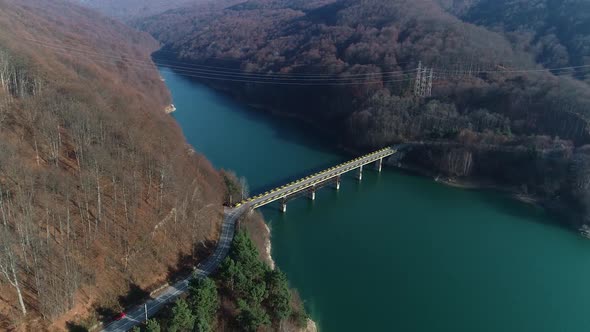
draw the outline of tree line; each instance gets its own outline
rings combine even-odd
[[[323,75],[352,85],[295,86],[199,79],[214,87],[228,91],[240,100],[285,112],[313,122],[329,132],[335,143],[366,151],[397,143],[436,141],[455,143],[471,142],[458,151],[429,146],[421,146],[425,153],[407,155],[407,163],[449,176],[467,176],[483,178],[511,187],[524,188],[550,205],[568,205],[564,210],[576,210],[575,225],[585,221],[577,213],[589,215],[590,208],[577,191],[572,190],[580,165],[571,158],[590,143],[590,90],[584,68],[565,70],[545,70],[553,67],[585,65],[587,44],[586,4],[582,1],[539,1],[537,6],[530,6],[528,1],[367,0],[313,1],[253,0],[245,4],[231,5],[201,14],[198,7],[164,13],[138,21],[137,26],[149,32],[165,45],[158,55],[162,61],[179,61],[191,64],[229,68],[243,75],[252,74],[277,80],[296,77],[300,80],[311,75]],[[431,96],[423,98],[414,93],[416,70],[420,64],[435,69]],[[560,167],[549,167],[550,163],[519,151],[562,149],[554,157],[559,159]],[[499,172],[491,170],[483,163],[491,158],[497,150],[505,151]],[[518,160],[517,178],[499,175],[510,164],[508,160]],[[505,152],[518,145],[524,149]]]
[[[223,327],[235,330],[255,332],[264,327],[282,331],[287,325],[301,328],[307,325],[307,317],[303,308],[293,302],[291,291],[285,274],[278,269],[272,269],[260,259],[258,251],[246,231],[239,231],[234,237],[229,255],[222,264],[219,270],[212,278],[194,279],[190,283],[188,295],[178,300],[156,319],[148,320],[142,327],[136,327],[135,331],[153,332],[157,331],[186,332],[192,331],[207,332],[218,330]]]
[[[77,305],[103,311],[123,310],[121,299],[133,285],[147,290],[167,278],[171,266],[191,264],[206,256],[210,241],[216,241],[222,214],[221,207],[225,190],[222,178],[205,158],[188,149],[177,125],[162,111],[170,99],[157,71],[138,70],[123,61],[111,65],[95,61],[92,57],[81,57],[21,42],[21,37],[33,34],[40,38],[56,42],[65,30],[70,39],[96,52],[107,50],[141,54],[147,61],[154,42],[121,24],[96,16],[92,12],[64,1],[35,0],[24,4],[18,1],[8,1],[1,14],[0,31],[0,290],[7,312],[2,312],[1,327],[41,316],[47,319],[40,324],[45,325]],[[87,26],[91,30],[78,30],[76,26]]]

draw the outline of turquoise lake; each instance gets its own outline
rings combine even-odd
[[[392,168],[385,168],[381,174],[367,168],[360,183],[350,175],[343,180],[341,190],[337,192],[331,187],[320,189],[314,203],[302,197],[289,203],[286,215],[281,213],[276,205],[261,209],[272,231],[272,254],[278,266],[287,273],[292,286],[298,289],[312,318],[323,332],[341,331],[500,332],[541,332],[590,331],[590,241],[560,227],[539,208],[521,203],[495,192],[466,190],[445,186],[424,177],[410,175]],[[254,194],[348,159],[319,136],[291,120],[260,113],[202,84],[160,67],[178,110],[174,114],[190,144],[208,157],[216,167],[234,170],[238,175],[246,177]]]

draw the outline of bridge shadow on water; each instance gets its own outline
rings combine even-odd
[[[322,163],[320,166],[301,170],[293,174],[272,182],[266,185],[254,187],[251,188],[251,197],[256,195],[279,187],[292,182],[303,178],[310,175],[324,170],[336,165],[337,163]]]
[[[252,188],[251,195],[252,196],[277,188],[281,186],[303,178],[321,171],[325,170],[338,164],[344,162],[351,160],[347,158],[342,158],[342,160],[338,162],[331,162],[323,163],[319,166],[299,171],[295,174],[273,182],[268,185],[256,187]],[[354,179],[356,182],[358,169],[353,169],[341,175],[342,180],[349,180]],[[367,172],[374,172],[380,174],[372,169],[372,164],[364,165],[363,174]],[[328,186],[332,185],[329,182],[328,184],[322,185],[322,187]],[[362,181],[358,183],[362,185]]]
[[[341,196],[343,191],[352,191],[361,195],[367,185],[370,187],[379,181],[381,174],[376,172],[370,176],[363,175],[363,181],[358,181],[355,170],[341,175],[341,186],[340,190],[336,190],[334,180],[330,180],[316,188],[316,200],[309,200],[309,190],[305,190],[289,196],[287,203],[288,206],[286,214],[280,211],[280,201],[276,201],[258,208],[264,215],[272,215],[280,220],[286,218],[289,213],[290,205],[297,202],[297,208],[311,211],[319,206],[326,204],[326,197],[331,204],[338,204],[337,199]]]
[[[177,74],[177,78],[189,82],[197,87],[207,87],[207,96],[214,98],[214,103],[232,112],[243,120],[269,124],[267,128],[271,131],[271,138],[301,146],[329,155],[336,156],[334,160],[321,163],[314,167],[301,169],[291,174],[287,174],[268,183],[251,187],[251,196],[276,188],[333,166],[337,164],[354,158],[352,154],[334,147],[341,146],[341,137],[328,126],[315,126],[301,119],[274,113],[268,110],[248,105],[228,91],[221,91],[224,85],[206,81],[198,78],[188,77],[173,68],[162,65],[158,66],[165,71]],[[517,201],[511,195],[501,191],[490,189],[464,189],[454,188],[458,190],[465,190],[475,195],[483,195],[489,207],[495,209],[501,213],[521,219],[528,220],[571,230],[572,228],[563,222],[559,222],[563,217],[552,212]],[[156,52],[151,56],[160,64],[174,59],[167,58],[163,52]],[[397,170],[403,175],[421,177],[431,181],[430,179],[411,171]],[[276,202],[262,208],[263,211],[270,209],[278,209]],[[355,169],[343,175],[347,178],[355,177]],[[320,190],[327,190],[327,187]],[[338,159],[338,155],[343,157]]]

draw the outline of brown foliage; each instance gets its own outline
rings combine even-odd
[[[158,285],[177,264],[187,264],[200,258],[194,250],[201,243],[217,239],[224,188],[222,179],[205,158],[189,150],[177,125],[163,110],[169,102],[169,95],[155,67],[138,69],[124,61],[109,63],[95,59],[92,55],[97,52],[132,55],[147,62],[157,43],[150,38],[112,20],[97,16],[91,11],[62,1],[36,0],[32,1],[2,0],[0,4],[0,70],[12,79],[0,82],[0,230],[5,236],[0,238],[0,264],[14,258],[18,266],[15,277],[11,275],[0,282],[0,318],[21,321],[16,293],[21,290],[30,320],[39,315],[62,323],[93,306],[118,308],[117,299],[133,285],[145,290]],[[60,45],[65,41],[89,52],[85,55],[71,52]],[[188,254],[191,260],[178,261]],[[13,285],[16,277],[20,283],[18,287]]]
[[[485,177],[504,184],[526,187],[543,196],[558,199],[571,196],[568,179],[584,172],[569,173],[571,169],[585,165],[585,161],[570,165],[574,147],[590,144],[590,87],[587,83],[587,69],[543,71],[544,67],[588,64],[588,1],[537,1],[538,5],[530,6],[530,1],[482,0],[323,0],[311,1],[283,0],[251,0],[235,5],[228,1],[206,11],[198,7],[181,11],[171,11],[139,21],[137,25],[165,44],[162,59],[228,68],[242,74],[241,79],[255,80],[243,73],[256,73],[258,77],[297,77],[295,81],[305,83],[302,75],[321,75],[342,80],[350,75],[371,73],[371,83],[359,78],[351,85],[295,86],[249,83],[224,82],[214,70],[200,76],[219,80],[204,80],[211,85],[229,91],[242,100],[312,120],[325,130],[331,130],[335,141],[359,149],[369,150],[396,143],[428,141],[449,144],[442,149],[428,145],[433,151],[415,154],[410,160],[448,175]],[[413,71],[419,63],[435,69],[432,98],[416,98],[413,93]]]

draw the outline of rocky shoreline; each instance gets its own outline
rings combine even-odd
[[[272,249],[271,236],[271,231],[261,214],[254,212],[254,214],[246,218],[244,226],[254,239],[254,242],[258,247],[262,259],[267,262],[272,269],[275,269],[276,265],[271,254]],[[307,326],[295,332],[317,332],[318,328],[316,322],[309,318],[307,320]],[[257,234],[251,234],[256,231]]]
[[[166,106],[164,110],[166,114],[170,114],[176,111],[176,108],[174,104],[169,104],[171,105]]]

